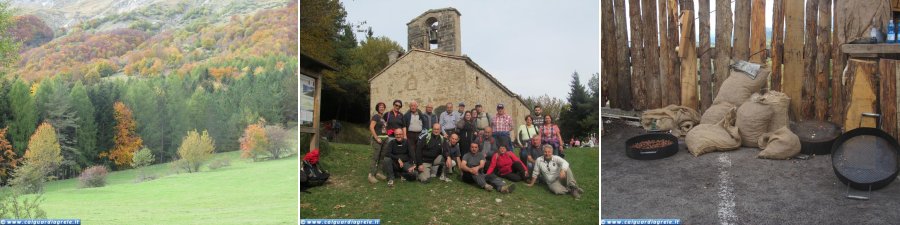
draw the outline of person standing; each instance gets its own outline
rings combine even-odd
[[[464,103],[463,102],[459,102],[457,108],[458,106],[458,111],[454,112],[454,114],[453,115],[457,122],[460,120],[462,120],[466,111],[465,108],[466,107]],[[458,129],[458,126],[457,127]]]
[[[539,136],[537,126],[533,125],[533,117],[530,115],[525,115],[525,124],[518,127],[517,132],[517,140],[516,144],[518,145],[520,149],[524,149],[530,145],[532,137]],[[522,156],[520,157],[524,159],[526,157]]]
[[[395,173],[408,180],[415,180],[418,174],[415,168],[416,163],[413,156],[410,155],[410,151],[408,145],[408,140],[400,128],[394,130],[395,138],[386,143],[385,151],[387,151],[386,156],[382,159],[382,164],[384,172],[387,176],[388,181],[387,184],[390,188],[394,186]]]
[[[375,184],[379,178],[383,180],[387,178],[378,170],[378,164],[384,158],[385,152],[382,150],[383,144],[387,139],[386,122],[383,117],[384,112],[386,109],[386,104],[382,102],[376,103],[376,111],[370,120],[369,131],[371,136],[370,145],[373,151],[372,161],[368,175],[368,182]]]
[[[450,101],[446,105],[446,110],[440,114],[439,118],[440,124],[443,130],[443,136],[448,137],[455,132],[457,127],[456,122],[460,118],[456,117],[456,113],[453,109],[453,105]]]
[[[426,128],[430,127],[434,124],[439,122],[438,115],[433,113],[434,108],[432,104],[430,103],[426,105],[425,109],[425,113],[422,115],[424,119]]]
[[[499,145],[506,146],[508,150],[513,148],[511,136],[511,132],[513,127],[512,119],[510,115],[506,113],[505,108],[503,104],[497,104],[497,114],[492,119],[493,134]]]
[[[544,152],[544,156],[537,160],[534,171],[532,173],[530,181],[525,185],[532,187],[537,179],[540,178],[547,184],[551,192],[555,194],[562,194],[571,193],[575,198],[579,198],[584,191],[577,184],[573,173],[569,166],[569,162],[558,156],[554,156],[552,146],[544,145],[543,148]]]
[[[561,137],[559,127],[553,123],[552,117],[549,115],[545,115],[544,120],[544,125],[540,129],[543,144],[544,143],[553,146],[553,154],[561,157],[565,157],[563,150],[563,145],[564,143]]]
[[[484,110],[481,104],[476,104],[475,109],[478,113],[473,115],[475,117],[477,130],[480,131],[484,130],[486,127],[490,127],[491,125],[492,119],[490,115],[486,112],[484,112]]]
[[[472,142],[475,138],[477,133],[476,132],[476,128],[474,118],[472,115],[472,113],[467,111],[463,114],[463,118],[457,122],[457,127],[460,140],[460,144],[461,148],[460,150],[462,153],[469,152],[469,147]]]
[[[480,188],[482,188],[488,191],[493,191],[495,188],[502,193],[511,193],[515,188],[514,184],[512,185],[506,185],[504,181],[492,174],[488,175],[484,174],[482,171],[485,165],[485,158],[483,154],[479,152],[479,147],[477,143],[472,143],[470,146],[470,151],[463,156],[463,162],[460,163],[460,169],[462,172],[461,178],[463,182],[470,183],[475,183]]]
[[[405,132],[407,125],[404,120],[404,115],[400,111],[402,108],[403,104],[401,100],[393,100],[393,107],[391,111],[384,114],[383,117],[387,123],[387,135],[390,137],[394,136],[395,129],[400,129]]]
[[[426,122],[422,112],[417,108],[419,104],[415,101],[411,101],[409,110],[404,116],[404,122],[407,126],[404,130],[409,143],[409,147],[411,152],[415,157],[421,153],[417,151],[417,145],[419,137],[422,131],[428,128],[427,122]]]
[[[537,105],[534,107],[534,111],[532,116],[533,120],[533,124],[537,127],[540,127],[544,125],[544,116],[543,112],[542,107],[543,106]]]

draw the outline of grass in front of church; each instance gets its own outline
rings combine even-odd
[[[388,188],[384,180],[372,185],[366,179],[372,150],[368,145],[340,144],[331,144],[332,151],[322,156],[321,161],[323,167],[331,173],[330,183],[325,186],[308,189],[309,193],[300,193],[300,218],[317,219],[328,218],[381,219],[382,224],[489,224],[493,223],[512,224],[598,224],[599,194],[598,175],[599,161],[597,148],[572,148],[565,151],[578,183],[585,191],[581,198],[576,200],[570,195],[556,195],[551,193],[544,184],[539,183],[532,187],[527,187],[524,182],[517,182],[515,192],[511,194],[502,194],[495,191],[489,192],[459,180],[458,173],[452,176],[453,182],[449,183],[434,179],[428,184],[396,180],[394,188]]]

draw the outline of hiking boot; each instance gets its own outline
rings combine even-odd
[[[387,178],[386,176],[379,172],[380,173],[376,173],[375,177],[378,179],[382,180],[386,180]]]
[[[512,193],[515,189],[515,184],[509,184],[511,185],[502,186],[500,192],[503,193]]]
[[[387,183],[388,187],[394,187],[394,182],[393,180],[389,180]]]
[[[569,192],[574,198],[579,199],[580,199],[581,195],[581,193],[584,191],[579,188],[571,188]]]
[[[367,178],[370,183],[372,184],[377,183],[378,180],[371,174],[368,174],[368,178]]]
[[[492,192],[494,188],[494,187],[489,184],[485,184],[484,187],[485,190],[489,192]]]

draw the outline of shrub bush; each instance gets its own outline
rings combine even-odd
[[[261,121],[255,124],[251,124],[246,127],[242,136],[239,141],[240,141],[241,157],[244,158],[250,158],[256,161],[259,155],[267,152],[267,150],[270,146],[269,139],[264,128],[263,120],[259,120]]]
[[[154,160],[154,156],[151,151],[151,150],[145,147],[144,147],[133,155],[132,162],[132,166],[135,168],[140,168],[151,165]]]
[[[218,158],[220,159],[213,160],[208,166],[208,167],[210,170],[214,170],[225,167],[230,166],[230,160],[227,158]]]
[[[196,129],[188,132],[177,152],[181,159],[180,159],[189,173],[194,172],[198,172],[201,165],[211,157],[214,151],[214,141],[205,129],[202,134],[197,132]]]
[[[86,168],[81,174],[78,178],[80,182],[80,187],[84,188],[101,187],[105,186],[106,182],[106,177],[108,174],[108,169],[104,166],[95,166],[97,165]]]
[[[276,125],[270,125],[265,127],[265,132],[267,136],[269,141],[268,152],[272,159],[277,159],[285,156],[290,150],[289,148],[292,147],[287,142],[287,138],[291,135],[287,130],[280,126]]]
[[[47,178],[46,175],[46,168],[42,168],[34,165],[35,164],[26,164],[19,167],[18,166],[13,175],[13,179],[9,183],[17,193],[25,194],[40,193],[43,189],[43,185]]]
[[[23,219],[36,219],[47,218],[46,213],[43,209],[40,208],[40,203],[43,202],[43,196],[39,195],[36,197],[22,197],[20,193],[8,190],[6,191],[0,190],[0,218]]]

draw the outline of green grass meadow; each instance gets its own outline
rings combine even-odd
[[[598,175],[599,161],[597,148],[575,148],[566,150],[567,158],[575,174],[577,182],[585,191],[581,198],[576,200],[570,195],[556,195],[551,193],[544,184],[539,183],[532,187],[527,187],[524,182],[516,183],[517,188],[513,194],[502,194],[495,191],[489,192],[459,180],[458,173],[452,176],[453,182],[449,183],[434,179],[429,184],[396,180],[395,187],[389,189],[384,181],[373,184],[368,183],[366,176],[372,151],[368,145],[342,144],[332,144],[332,151],[323,156],[321,163],[331,174],[330,183],[325,186],[310,188],[308,193],[300,193],[300,217],[311,219],[334,218],[381,219],[382,224],[599,224],[599,188]]]
[[[159,177],[154,180],[135,183],[140,171],[135,169],[113,172],[107,176],[107,186],[96,188],[79,188],[78,178],[49,182],[45,187],[44,200],[41,206],[47,213],[48,218],[58,218],[81,219],[83,224],[297,224],[298,159],[296,155],[276,160],[253,162],[240,158],[240,151],[215,154],[214,158],[230,158],[231,166],[210,170],[204,165],[199,173],[175,173],[169,163],[153,165],[146,168],[145,172]]]

